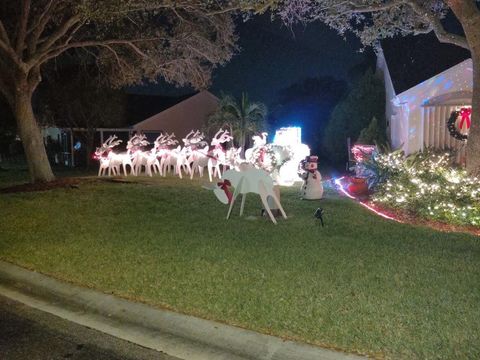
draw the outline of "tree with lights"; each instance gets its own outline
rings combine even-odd
[[[348,1],[338,0],[239,0],[243,9],[254,12],[263,12],[270,10],[286,24],[291,25],[297,22],[307,23],[318,20],[323,22],[338,31],[340,35],[344,35],[348,30],[356,34],[365,45],[371,45],[380,39],[389,37],[422,34],[429,33],[433,31],[440,42],[453,44],[469,50],[473,61],[473,83],[472,120],[467,147],[467,170],[473,174],[480,174],[480,0],[352,0]],[[445,27],[443,21],[447,13],[452,13],[463,27],[464,36],[449,32]]]
[[[0,95],[6,99],[14,114],[19,134],[22,140],[32,182],[51,181],[54,177],[48,161],[40,130],[32,108],[32,97],[42,78],[42,72],[46,64],[66,53],[75,51],[84,53],[92,64],[96,64],[105,81],[111,86],[117,87],[139,83],[145,79],[154,80],[160,77],[171,83],[201,88],[209,84],[212,68],[229,60],[235,49],[235,39],[233,21],[219,6],[219,2],[195,0],[179,0],[175,1],[157,0],[2,0],[0,4]]]

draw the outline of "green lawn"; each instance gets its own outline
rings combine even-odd
[[[290,219],[280,221],[277,226],[259,217],[260,203],[255,195],[248,198],[245,217],[239,219],[237,207],[231,220],[224,220],[227,208],[216,200],[212,192],[202,189],[202,182],[169,178],[143,179],[138,183],[87,183],[79,187],[43,192],[0,195],[0,258],[72,282],[170,309],[267,333],[344,350],[394,358],[480,358],[480,238],[465,234],[437,232],[427,228],[399,224],[375,216],[360,206],[331,192],[322,202],[300,201],[294,188],[282,189],[282,203]],[[316,223],[312,213],[319,205],[325,209],[325,229]]]

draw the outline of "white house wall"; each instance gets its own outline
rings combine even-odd
[[[385,105],[387,126],[386,127],[387,131],[387,135],[391,143],[395,148],[399,148],[401,144],[401,137],[397,135],[401,132],[401,124],[397,119],[397,110],[396,106],[392,103],[392,99],[395,99],[396,95],[393,85],[388,67],[385,58],[382,48],[378,46],[375,50],[377,58],[377,64],[376,62],[377,72],[381,73],[384,82],[385,88],[386,101]]]
[[[392,146],[397,149],[403,142],[403,148],[407,154],[409,154],[423,149],[424,141],[423,129],[424,130],[423,105],[427,103],[429,99],[442,95],[457,92],[464,92],[471,91],[473,85],[472,62],[470,58],[461,63],[439,74],[396,96],[393,102],[400,109],[394,117],[396,117],[396,126],[391,128],[392,134]]]

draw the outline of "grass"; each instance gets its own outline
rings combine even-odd
[[[391,222],[375,216],[356,204],[330,192],[324,201],[312,202],[298,200],[296,188],[282,188],[282,204],[290,218],[275,226],[259,216],[260,203],[256,196],[248,196],[245,217],[239,219],[237,207],[230,221],[224,219],[227,208],[216,200],[213,193],[201,188],[202,181],[155,178],[139,179],[140,183],[87,183],[79,187],[43,192],[0,195],[0,258],[68,281],[158,306],[275,335],[339,349],[390,358],[480,358],[480,242],[477,237],[459,233],[442,233],[430,229]],[[325,229],[316,223],[312,213],[319,205],[325,209]]]

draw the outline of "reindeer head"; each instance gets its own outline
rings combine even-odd
[[[178,145],[179,141],[175,138],[175,135],[172,131],[172,134],[171,134],[166,138],[165,143],[168,146],[173,146]]]
[[[157,149],[161,148],[163,143],[164,143],[166,136],[165,134],[162,134],[156,138],[154,142],[154,146],[153,149]]]
[[[252,137],[252,139],[254,142],[254,147],[260,147],[266,145],[268,133],[264,132],[263,131],[260,135],[256,135]]]
[[[182,140],[185,146],[190,146],[191,141],[191,137],[194,135],[194,131],[192,129]]]
[[[226,130],[220,129],[214,136],[211,143],[212,146],[218,146],[221,144],[231,141],[234,138],[229,134],[228,130]]]
[[[141,148],[150,144],[150,142],[146,139],[146,135],[142,134],[138,135],[138,134],[130,138],[127,144],[127,150],[132,151],[136,151],[141,150]]]
[[[113,148],[118,145],[123,141],[119,139],[118,140],[116,135],[112,135],[99,147],[97,147],[93,157],[96,159],[100,159],[108,156],[108,154],[112,149]]]

